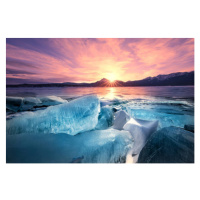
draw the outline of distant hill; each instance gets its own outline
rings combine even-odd
[[[92,83],[75,83],[71,82],[57,83],[37,84],[29,84],[11,85],[7,85],[7,87],[114,87],[143,86],[179,86],[190,85],[194,85],[194,71],[190,71],[192,72],[181,72],[173,73],[165,75],[160,75],[153,77],[148,77],[142,80],[130,81],[125,82],[117,80],[112,83],[108,80],[109,79],[104,78],[99,81]]]
[[[141,80],[135,81],[127,81],[125,84],[125,86],[173,86],[190,85],[194,85],[194,71],[190,72],[183,72],[173,73],[166,75],[160,75],[153,77],[149,77]]]

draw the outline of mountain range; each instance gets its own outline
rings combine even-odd
[[[125,82],[118,80],[111,82],[108,79],[104,78],[99,81],[92,83],[75,83],[71,82],[57,83],[34,84],[29,84],[11,85],[7,85],[7,87],[118,87],[147,86],[179,86],[190,85],[194,85],[194,71],[190,71],[192,72],[181,72],[173,73],[165,75],[160,75],[153,77],[148,77],[144,79],[140,80],[130,81]]]

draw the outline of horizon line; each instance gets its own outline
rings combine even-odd
[[[96,82],[67,82],[69,81],[65,82],[48,82],[44,83],[46,82],[40,83],[28,83],[12,84],[7,84],[6,82],[6,87],[7,85],[11,86],[14,85],[12,86],[17,85],[15,86],[20,85],[38,85],[53,84],[59,84],[70,83],[74,84],[72,83],[77,84],[90,84],[95,83],[104,79],[106,79],[108,81],[110,80],[106,78],[102,78],[99,80],[94,81]],[[156,77],[160,75],[162,76],[167,75],[179,73],[190,73],[195,71],[193,70],[191,71],[179,72],[175,72],[167,74],[159,74],[155,76],[149,76],[143,79],[133,80],[124,81],[120,80],[114,80],[113,82],[119,81],[122,82],[126,83],[130,81],[140,81],[146,79],[150,77],[153,78],[151,77]]]

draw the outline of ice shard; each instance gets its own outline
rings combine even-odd
[[[113,129],[108,129],[106,130],[98,130],[85,132],[74,136],[69,135],[65,134],[51,134],[29,135],[25,134],[15,135],[7,135],[7,139],[6,148],[7,146],[6,159],[7,163],[114,163],[125,162],[126,155],[129,149],[133,147],[132,137],[128,131],[121,131]]]
[[[140,163],[194,163],[194,133],[185,130],[181,128],[175,127],[171,126],[173,127],[167,127],[162,129],[158,131],[153,134],[152,135],[141,152],[139,156],[138,161]]]
[[[60,105],[47,107],[47,109],[38,111],[25,113],[24,115],[16,117],[7,121],[6,130],[8,135],[15,134],[22,134],[20,133],[28,134],[32,134],[55,133],[65,133],[71,135],[75,135],[78,133],[94,129],[98,122],[98,116],[100,109],[100,105],[98,97],[94,95],[86,96],[72,101],[68,103],[64,103]]]

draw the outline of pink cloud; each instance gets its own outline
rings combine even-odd
[[[7,78],[35,79],[33,80],[52,82],[65,82],[69,81],[80,82],[93,82],[105,77],[108,78],[111,73],[116,79],[125,81],[132,80],[142,79],[148,76],[156,76],[154,75],[194,70],[194,39],[122,39],[107,39],[103,38],[95,39],[54,39],[47,39],[48,46],[37,46],[32,43],[28,47],[26,46],[7,43],[7,60],[12,60],[7,63],[7,68],[14,71],[19,70],[24,71],[24,74],[7,74]],[[38,39],[38,43],[42,42],[43,39]]]

